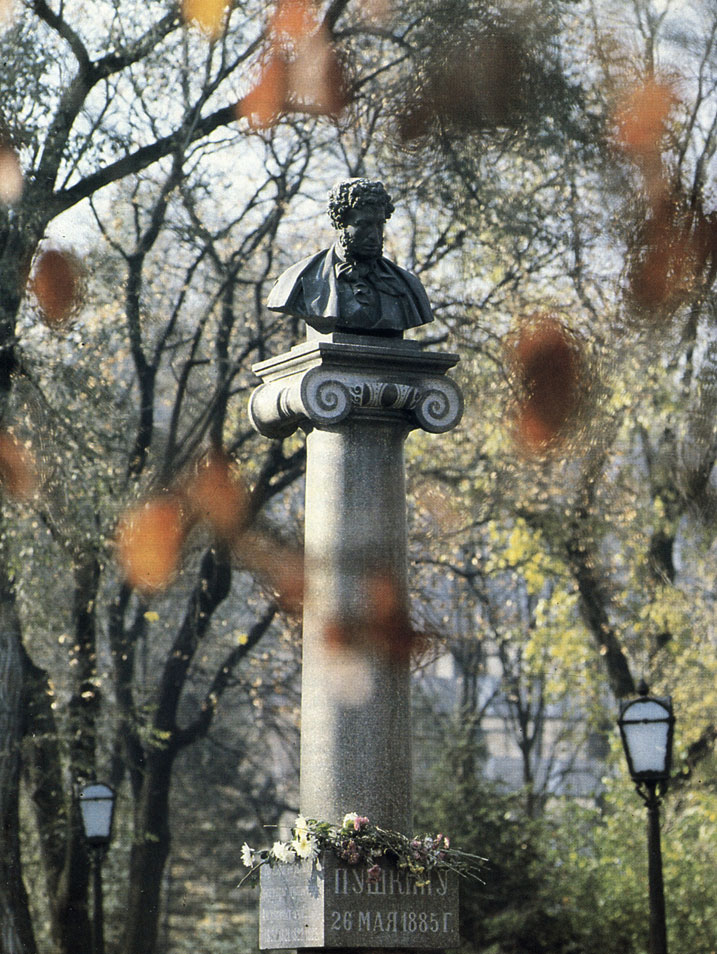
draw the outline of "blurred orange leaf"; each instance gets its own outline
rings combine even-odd
[[[37,475],[34,459],[26,447],[7,431],[0,431],[0,481],[9,495],[17,499],[24,499],[31,495],[37,485]]]
[[[246,117],[253,128],[265,128],[273,125],[284,112],[295,111],[318,115],[337,116],[349,102],[349,85],[344,66],[338,56],[325,27],[319,25],[314,5],[306,0],[284,0],[278,7],[268,26],[269,46],[258,82],[238,104],[236,110],[238,117]]]
[[[251,531],[241,535],[234,543],[234,552],[240,563],[259,576],[273,590],[281,607],[288,612],[299,615],[303,605],[304,583],[304,562],[303,553],[297,549],[275,540],[266,533]]]
[[[295,40],[302,38],[318,28],[318,22],[316,10],[311,0],[280,0],[269,24],[269,32],[279,39],[282,34]]]
[[[10,146],[0,145],[0,200],[8,205],[16,202],[21,198],[23,187],[23,176],[19,160],[15,152]]]
[[[501,33],[476,35],[453,40],[449,46],[439,47],[427,64],[425,77],[418,91],[411,93],[401,107],[398,119],[399,135],[406,142],[425,134],[436,119],[464,131],[515,125],[519,120],[523,105],[522,87],[528,66],[528,55],[517,32],[506,30]]]
[[[291,104],[299,110],[319,115],[337,116],[348,104],[350,98],[348,81],[344,68],[327,36],[323,29],[317,33],[297,43],[296,56],[289,65],[288,74],[287,105]]]
[[[30,286],[46,321],[51,327],[61,327],[66,324],[80,303],[82,280],[82,269],[78,260],[72,254],[54,249],[50,249],[41,253],[36,263]]]
[[[251,126],[256,129],[269,127],[277,121],[286,104],[288,93],[288,67],[283,57],[271,54],[266,61],[257,84],[237,105],[237,115],[248,119]]]
[[[515,334],[509,337],[506,345],[507,359],[516,381],[519,395],[513,416],[513,428],[519,442],[529,453],[542,453],[558,445],[565,435],[578,421],[584,394],[585,372],[584,359],[576,339],[556,317],[548,314],[534,316]]]
[[[635,159],[645,159],[659,153],[662,138],[667,128],[667,122],[670,112],[679,100],[669,83],[659,81],[653,77],[629,90],[620,100],[615,110],[613,120],[616,141],[621,148]]]
[[[212,41],[218,39],[224,31],[229,4],[229,0],[183,0],[182,7],[182,14],[185,22],[194,24]]]
[[[219,537],[230,539],[240,532],[247,518],[249,499],[247,488],[232,473],[231,462],[227,455],[218,450],[212,450],[199,461],[193,473],[185,484],[184,493],[190,508],[197,518],[208,524]]]
[[[329,621],[324,628],[324,638],[328,647],[334,650],[350,649],[377,652],[386,657],[398,661],[406,661],[424,640],[411,626],[404,601],[390,573],[375,573],[366,580],[365,591],[365,606],[360,613],[347,615]]]
[[[377,574],[369,582],[367,594],[367,615],[369,638],[375,647],[393,659],[406,660],[411,656],[417,636],[410,623],[406,606],[395,582],[390,574],[384,575]]]
[[[166,586],[178,567],[181,550],[186,534],[186,527],[181,502],[177,495],[170,494],[151,499],[127,511],[120,521],[116,535],[118,559],[128,584],[146,592],[157,591]]]
[[[677,194],[662,196],[652,203],[652,212],[637,230],[636,234],[628,249],[628,263],[627,276],[629,301],[639,310],[645,312],[652,318],[663,318],[671,314],[705,284],[710,285],[714,280],[717,263],[717,219],[714,214],[705,215],[700,208],[690,208],[684,198]]]
[[[642,309],[652,310],[653,315],[665,315],[665,310],[671,311],[680,305],[689,289],[685,286],[690,273],[688,257],[685,249],[673,244],[656,244],[648,246],[641,257],[630,270],[628,276],[630,296],[633,303]]]

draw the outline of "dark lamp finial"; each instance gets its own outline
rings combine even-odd
[[[637,691],[640,696],[647,696],[649,693],[649,689],[648,685],[646,681],[643,676],[640,681],[637,687]]]

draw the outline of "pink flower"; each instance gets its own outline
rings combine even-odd
[[[369,821],[368,817],[364,816],[357,816],[354,822],[354,830],[359,831],[367,825],[368,825]]]
[[[361,859],[360,851],[354,840],[350,839],[343,852],[341,852],[341,857],[350,865],[357,865]]]
[[[377,883],[379,881],[381,873],[381,867],[377,864],[370,868],[367,872],[367,877],[368,883],[373,884]]]

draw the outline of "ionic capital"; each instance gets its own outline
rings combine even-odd
[[[258,431],[268,437],[288,436],[299,427],[333,427],[353,415],[393,418],[409,428],[420,428],[437,434],[455,427],[462,415],[463,403],[459,387],[444,373],[458,361],[457,355],[421,350],[415,342],[399,340],[382,343],[363,337],[334,335],[328,340],[312,341],[295,347],[288,353],[255,366],[253,370],[263,381],[250,398],[249,419]]]

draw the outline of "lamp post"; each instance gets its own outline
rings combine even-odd
[[[79,793],[79,801],[85,838],[91,850],[93,878],[93,903],[92,944],[93,954],[104,954],[103,909],[103,897],[101,868],[111,837],[115,794],[108,785],[93,782],[83,787]]]
[[[675,721],[670,697],[651,697],[643,679],[638,687],[639,697],[622,704],[618,723],[631,777],[648,811],[648,868],[650,911],[649,932],[649,954],[667,954],[667,945],[660,837],[659,806],[668,784],[671,762],[673,731]]]

